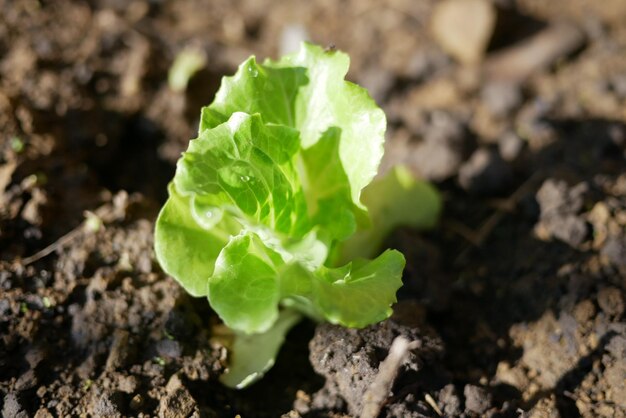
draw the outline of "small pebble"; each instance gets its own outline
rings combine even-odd
[[[159,356],[163,357],[172,358],[179,358],[182,354],[182,350],[181,346],[179,342],[174,340],[160,340],[156,345],[156,350]]]
[[[484,86],[481,92],[481,97],[483,102],[494,116],[499,117],[504,117],[508,115],[520,105],[522,101],[522,94],[519,85],[515,83],[496,81],[492,81]]]
[[[502,136],[498,143],[498,147],[500,155],[504,160],[510,162],[515,161],[519,157],[522,150],[524,146],[524,141],[516,134],[512,132],[508,132]]]
[[[492,395],[482,388],[477,386],[467,384],[464,389],[465,403],[466,410],[480,415],[484,413],[491,407],[492,401]]]

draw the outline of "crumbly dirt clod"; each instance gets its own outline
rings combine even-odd
[[[310,344],[310,356],[312,365],[316,372],[326,377],[326,387],[317,395],[325,397],[339,396],[347,402],[349,412],[357,416],[363,408],[363,395],[373,382],[376,376],[381,362],[388,354],[390,346],[396,337],[401,336],[419,346],[411,351],[407,359],[402,365],[398,379],[410,372],[418,379],[421,370],[427,368],[437,370],[443,348],[441,340],[419,315],[419,310],[402,309],[401,307],[393,318],[376,325],[370,326],[361,330],[348,329],[328,324],[322,324],[317,327],[315,335]],[[412,315],[408,316],[409,311]]]
[[[0,410],[3,417],[101,416],[290,417],[357,417],[361,400],[396,334],[421,342],[402,367],[383,408],[381,417],[626,417],[626,232],[626,3],[622,0],[494,1],[495,25],[476,65],[461,65],[432,39],[432,17],[438,0],[369,0],[280,2],[273,0],[89,1],[0,0]],[[219,320],[205,299],[193,299],[160,270],[152,249],[154,220],[166,197],[175,162],[196,132],[200,106],[210,103],[223,75],[231,74],[247,56],[276,57],[282,41],[293,41],[294,27],[304,29],[312,41],[349,52],[351,60],[349,79],[367,86],[388,117],[383,171],[400,162],[437,185],[445,201],[440,225],[428,233],[399,228],[386,241],[408,258],[395,318],[361,331],[303,322],[290,333],[275,365],[262,382],[242,391],[226,390],[218,381],[228,359],[225,348],[210,339]],[[190,46],[206,54],[208,64],[192,76],[185,92],[171,91],[167,72],[178,53]]]

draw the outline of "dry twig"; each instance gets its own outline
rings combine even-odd
[[[389,350],[389,354],[380,365],[379,371],[372,384],[364,395],[364,405],[360,417],[363,418],[376,418],[379,414],[388,396],[395,379],[401,366],[411,350],[419,347],[420,341],[409,342],[406,338],[400,336],[395,338]]]

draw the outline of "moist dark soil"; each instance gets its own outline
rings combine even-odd
[[[208,1],[114,0],[88,1],[0,0],[0,408],[3,417],[95,416],[230,417],[357,417],[395,337],[402,336],[414,343],[382,405],[381,417],[626,417],[626,2],[579,0],[493,0],[498,19],[486,54],[473,66],[462,66],[437,45],[429,30],[435,1]],[[314,42],[348,51],[353,61],[349,78],[367,87],[389,117],[384,169],[401,162],[439,187],[445,200],[440,226],[430,231],[396,230],[386,244],[405,253],[408,265],[393,318],[360,331],[304,321],[290,333],[275,366],[262,381],[241,392],[224,388],[217,380],[228,364],[228,353],[215,337],[221,325],[205,299],[191,299],[156,263],[152,247],[154,222],[179,155],[195,132],[201,105],[210,103],[223,75],[231,74],[246,56],[277,57],[288,37],[305,30]],[[564,22],[575,30],[574,40],[522,74],[493,62]],[[205,52],[208,64],[192,77],[185,92],[173,92],[168,85],[167,72],[178,53],[191,46]]]

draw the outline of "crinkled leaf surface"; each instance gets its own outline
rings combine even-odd
[[[223,247],[228,243],[229,237],[228,232],[217,228],[206,229],[196,222],[192,215],[190,208],[190,199],[180,195],[172,184],[169,188],[169,199],[161,210],[155,231],[155,253],[162,268],[171,275],[178,279],[186,290],[193,296],[203,296],[208,294],[208,279],[213,273],[215,261]]]
[[[213,103],[202,111],[200,131],[212,128],[225,121],[235,112],[240,111],[252,114],[257,113],[261,114],[265,122],[277,123],[297,129],[300,133],[302,149],[308,149],[326,138],[336,142],[338,153],[335,160],[328,160],[329,166],[335,172],[341,170],[343,176],[335,178],[335,185],[339,187],[337,192],[343,200],[343,188],[347,188],[351,201],[356,208],[365,209],[360,201],[361,190],[374,178],[383,154],[384,133],[386,128],[386,120],[383,112],[370,97],[365,89],[344,80],[349,66],[349,59],[347,55],[338,51],[328,51],[305,42],[299,52],[285,57],[278,61],[267,60],[262,64],[257,63],[254,56],[243,63],[235,75],[224,79]],[[304,182],[306,194],[316,194],[321,185]],[[306,179],[316,179],[321,172],[305,170]],[[336,131],[329,134],[328,129]],[[360,215],[355,214],[357,221]],[[326,199],[332,198],[327,194]]]
[[[181,194],[190,196],[194,217],[198,223],[210,227],[219,222],[225,214],[233,216],[244,222],[251,220],[276,232],[299,238],[310,229],[303,192],[291,159],[300,147],[297,131],[281,125],[265,125],[258,114],[252,115],[236,112],[224,123],[213,129],[203,131],[198,139],[192,140],[187,151],[179,161],[174,182],[175,187]]]
[[[344,267],[335,269],[322,269],[321,273],[323,280],[315,281],[315,297],[325,318],[332,323],[359,328],[384,320],[392,313],[390,305],[396,301],[396,292],[402,285],[401,277],[405,264],[405,260],[402,254],[395,250],[388,250],[373,260],[357,259]]]
[[[179,162],[171,189],[172,199],[167,204],[157,226],[157,239],[169,243],[170,252],[161,246],[156,247],[164,267],[195,294],[208,295],[211,305],[229,327],[245,333],[261,333],[269,330],[278,317],[280,301],[299,301],[295,306],[316,317],[349,326],[364,326],[388,317],[398,289],[404,260],[398,252],[388,253],[371,262],[364,261],[335,268],[324,266],[334,235],[344,236],[356,228],[354,223],[342,224],[342,209],[350,213],[352,205],[346,188],[319,192],[320,209],[327,209],[334,216],[309,215],[294,157],[299,151],[299,137],[293,128],[264,122],[259,114],[251,115],[235,111],[228,121],[205,131],[191,143]],[[337,153],[338,129],[330,129],[316,145],[306,150],[309,154],[303,157],[304,165],[323,167],[326,160],[332,168],[333,152]],[[210,251],[203,268],[187,266],[189,245],[204,249],[202,233],[206,233]],[[168,236],[178,225],[175,218],[169,222],[171,207],[175,207],[186,228],[176,232],[179,239],[170,244]],[[327,173],[321,172],[316,182],[332,187],[332,175],[342,175],[331,170]],[[199,238],[186,243],[184,238],[187,230],[192,230]],[[380,270],[380,274],[366,274],[368,263]],[[336,199],[326,200],[327,193]],[[193,276],[185,276],[193,268]],[[202,262],[200,252],[196,257]]]
[[[282,339],[293,321],[285,319],[285,309],[294,309],[313,318],[353,327],[363,327],[389,317],[400,282],[405,259],[398,251],[390,250],[370,261],[359,256],[375,256],[374,251],[360,254],[358,245],[341,266],[335,262],[344,242],[368,225],[368,210],[361,200],[362,189],[373,179],[382,156],[385,125],[385,116],[363,89],[344,80],[349,61],[345,54],[304,44],[299,53],[259,65],[253,57],[243,63],[234,76],[225,78],[214,102],[203,110],[198,138],[192,140],[178,163],[175,177],[169,188],[170,196],[156,221],[155,250],[161,266],[194,296],[207,296],[212,307],[237,336],[228,384],[239,387],[259,377],[271,364]],[[255,359],[248,358],[255,354],[242,344],[263,341],[262,355]],[[373,204],[376,217],[386,210]],[[379,235],[369,235],[378,246]],[[381,230],[390,229],[388,221]]]
[[[224,248],[217,259],[214,273],[209,284],[210,291],[209,298],[211,305],[220,315],[229,327],[247,332],[263,332],[268,330],[277,319],[279,313],[278,304],[280,300],[280,289],[279,282],[271,261],[265,257],[271,250],[254,248],[257,239],[251,235],[240,235],[232,239]],[[262,242],[256,245],[262,246]]]

